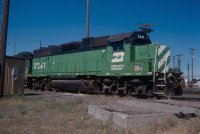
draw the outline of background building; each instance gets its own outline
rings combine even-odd
[[[24,90],[24,84],[25,78],[24,80],[25,64],[25,60],[24,58],[14,57],[8,57],[7,55],[5,65],[5,78],[4,91],[4,95],[18,95],[23,94]]]

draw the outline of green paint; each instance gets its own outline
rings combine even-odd
[[[32,67],[32,72],[31,76],[39,76],[60,75],[77,75],[79,76],[84,75],[107,76],[142,76],[151,75],[150,72],[152,72],[154,67],[156,47],[156,45],[150,44],[151,45],[134,46],[130,46],[130,44],[124,44],[124,50],[117,52],[113,52],[112,47],[109,46],[105,49],[81,52],[50,56],[46,57],[37,58],[33,58]],[[166,51],[162,52],[164,53],[170,49],[166,47]],[[157,72],[157,67],[156,70]]]

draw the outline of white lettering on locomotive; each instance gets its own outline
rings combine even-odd
[[[115,71],[119,70],[123,70],[124,66],[125,65],[122,64],[118,65],[111,65],[111,70]]]
[[[34,63],[34,69],[38,70],[41,69],[45,69],[46,67],[46,63],[45,62],[41,63],[38,62]]]

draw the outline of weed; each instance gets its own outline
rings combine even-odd
[[[111,102],[116,101],[121,98],[116,97],[112,98],[99,96],[101,97],[96,97],[89,101],[85,102],[83,98],[69,98],[43,98],[39,99],[33,98],[13,97],[9,97],[0,99],[0,112],[2,116],[10,117],[12,118],[0,118],[0,133],[4,134],[24,134],[29,133],[52,134],[58,133],[61,134],[69,133],[84,134],[91,134],[95,133],[102,134],[175,134],[198,134],[200,131],[199,125],[200,123],[200,119],[196,118],[188,120],[180,120],[172,118],[168,118],[164,119],[160,122],[156,120],[151,123],[148,127],[127,129],[124,129],[117,126],[108,122],[103,122],[86,117],[87,113],[87,108],[88,104],[99,104],[103,103],[108,104]],[[19,112],[20,113],[27,116],[18,116]]]
[[[175,127],[178,123],[176,119],[168,118],[167,118],[165,122],[165,124],[169,127]]]
[[[4,98],[0,100],[0,105],[5,105],[8,106],[6,105],[15,106],[21,104],[24,102],[23,97],[19,97],[21,96],[17,97],[19,96],[14,96],[10,97],[4,97]]]
[[[200,122],[200,118],[197,118],[193,120],[192,119],[191,123],[190,123],[188,128],[187,129],[187,133],[194,134],[199,134],[200,132],[200,126],[199,128]]]
[[[22,104],[20,105],[18,105],[18,109],[22,115],[26,115],[28,112],[28,110],[26,106]]]
[[[100,128],[103,129],[108,129],[110,127],[109,123],[105,122],[103,122],[100,124]]]
[[[82,129],[90,127],[89,126],[87,123],[87,121],[80,119],[82,120],[78,119],[80,120],[75,121],[74,125],[76,129]]]
[[[72,112],[78,110],[78,107],[82,104],[83,104],[84,101],[82,99],[78,99],[74,101],[72,101],[60,102],[55,100],[51,100],[45,101],[45,105],[48,109],[53,110],[58,110],[64,112]]]

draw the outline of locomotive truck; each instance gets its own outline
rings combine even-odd
[[[84,38],[82,41],[71,42],[55,46],[49,46],[45,48],[41,48],[34,51],[32,57],[29,58],[26,63],[26,71],[27,87],[31,88],[48,90],[54,88],[58,88],[66,90],[74,90],[107,94],[140,95],[148,95],[152,96],[167,95],[182,95],[182,89],[181,85],[182,77],[182,73],[177,69],[170,68],[170,47],[156,43],[152,43],[149,35],[152,30],[150,29],[142,28],[137,31],[108,36]]]

